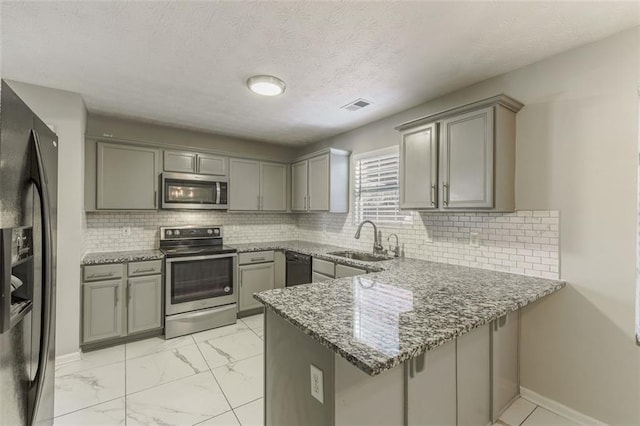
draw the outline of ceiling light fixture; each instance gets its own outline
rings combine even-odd
[[[265,75],[259,75],[251,77],[247,80],[247,85],[250,90],[255,93],[260,95],[267,96],[276,96],[282,94],[285,90],[286,86],[284,82],[278,78],[273,76]]]

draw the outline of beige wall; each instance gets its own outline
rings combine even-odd
[[[392,129],[400,123],[464,103],[503,92],[525,103],[517,118],[516,204],[518,209],[560,210],[561,219],[561,277],[569,283],[566,289],[524,310],[522,320],[522,347],[521,370],[523,386],[592,417],[611,424],[640,424],[640,348],[634,341],[636,220],[638,137],[638,90],[640,79],[640,30],[636,28],[595,43],[578,48],[464,89],[388,118],[302,149],[301,154],[329,146],[362,152],[398,143],[398,133]]]
[[[61,356],[77,352],[79,343],[80,305],[79,301],[80,287],[79,263],[84,253],[82,242],[83,238],[84,216],[83,212],[84,202],[83,198],[84,166],[84,139],[86,119],[86,110],[80,94],[10,81],[10,85],[16,92],[45,123],[54,127],[59,139],[58,164],[58,225],[57,258],[56,355]]]
[[[105,134],[116,139],[144,142],[163,145],[177,145],[216,151],[233,155],[287,162],[293,158],[294,149],[283,145],[269,144],[231,137],[189,130],[158,124],[94,114],[90,114],[87,123],[87,136],[106,140]]]

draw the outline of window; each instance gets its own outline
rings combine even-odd
[[[364,220],[370,220],[382,224],[393,224],[397,225],[411,221],[411,213],[399,210],[399,151],[397,146],[354,156],[354,171],[355,175],[354,184],[354,222],[358,223]]]

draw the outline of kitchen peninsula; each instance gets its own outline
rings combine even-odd
[[[519,393],[519,373],[518,369],[519,309],[561,289],[566,284],[557,281],[411,259],[395,259],[372,263],[341,258],[328,254],[334,247],[302,242],[263,243],[238,250],[277,249],[292,249],[334,262],[346,262],[374,273],[257,293],[254,297],[265,305],[265,425],[312,424],[316,425],[393,424],[490,424]]]

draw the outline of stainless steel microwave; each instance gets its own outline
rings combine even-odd
[[[161,208],[166,209],[228,209],[228,181],[227,177],[184,173],[164,172],[161,176]]]

